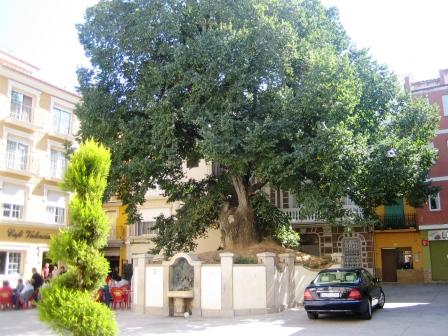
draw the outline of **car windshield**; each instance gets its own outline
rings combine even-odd
[[[314,279],[314,284],[335,283],[353,283],[358,281],[358,276],[356,272],[352,271],[334,271],[330,272],[325,272],[319,273],[315,280]]]

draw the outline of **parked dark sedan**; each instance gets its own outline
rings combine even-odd
[[[339,313],[351,313],[360,314],[366,319],[371,319],[372,315],[372,308],[383,308],[385,301],[385,295],[379,283],[381,281],[375,278],[366,270],[362,268],[346,269],[342,267],[337,269],[328,269],[321,271],[311,283],[304,291],[304,307],[306,311],[309,319],[317,319],[320,312],[324,314]]]

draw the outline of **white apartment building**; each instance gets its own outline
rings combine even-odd
[[[31,269],[35,266],[39,271],[46,258],[50,236],[57,233],[59,229],[67,224],[67,215],[68,193],[61,190],[58,186],[62,179],[67,163],[64,153],[64,144],[75,140],[74,136],[79,128],[78,121],[73,112],[76,104],[81,98],[77,95],[57,87],[38,78],[34,74],[38,69],[32,65],[0,51],[0,281],[7,278],[13,285],[18,278],[30,279]]]

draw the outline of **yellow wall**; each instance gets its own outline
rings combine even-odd
[[[406,200],[405,199],[404,206],[404,213],[406,214],[410,214],[408,215],[414,214],[416,213],[416,209],[408,204]]]
[[[410,214],[415,214],[416,211],[415,208],[409,205],[405,199],[404,204],[404,213],[407,214],[412,215]],[[375,209],[376,214],[381,217],[382,216],[384,216],[385,212],[385,208],[384,206],[380,206]]]
[[[8,79],[5,77],[0,76],[0,95],[3,95],[7,96],[8,92]]]
[[[415,231],[399,232],[390,230],[389,232],[375,232],[374,236],[375,240],[375,264],[377,268],[382,268],[381,251],[382,248],[389,248],[410,247],[412,248],[413,256],[414,256],[413,263],[414,269],[423,269],[422,250],[420,233]]]
[[[126,257],[126,246],[124,242],[127,238],[127,221],[126,206],[121,205],[121,203],[115,202],[111,202],[104,205],[104,211],[117,211],[117,216],[115,219],[115,223],[111,223],[111,225],[115,225],[116,233],[116,238],[122,240],[123,242],[122,246],[120,247],[119,266],[119,272],[122,273],[122,266]]]
[[[413,256],[413,269],[409,270],[397,270],[397,282],[408,283],[423,282],[423,272],[424,266],[423,261],[423,253],[420,233],[415,231],[389,230],[386,232],[375,232],[374,235],[375,270],[378,277],[382,277],[382,261],[381,252],[382,248],[390,248],[411,247]]]
[[[39,101],[40,107],[40,108],[44,109],[48,111],[51,111],[51,97],[50,95],[46,93],[42,93],[40,97],[40,103]]]

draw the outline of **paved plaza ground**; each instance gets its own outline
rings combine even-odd
[[[243,335],[248,336],[257,335],[273,335],[277,336],[296,335],[329,335],[333,336],[360,335],[390,336],[394,335],[417,336],[448,335],[448,284],[433,284],[429,285],[384,285],[387,301],[384,310],[375,310],[372,320],[368,321],[361,320],[354,316],[323,316],[316,320],[308,320],[303,308],[299,308],[276,314],[246,317],[215,319],[196,318],[192,317],[188,319],[180,318],[156,317],[133,313],[129,311],[117,311],[117,319],[121,335],[210,335],[215,336],[224,335],[229,336]],[[40,336],[55,335],[37,319],[37,313],[35,309],[19,311],[0,311],[0,336]]]

